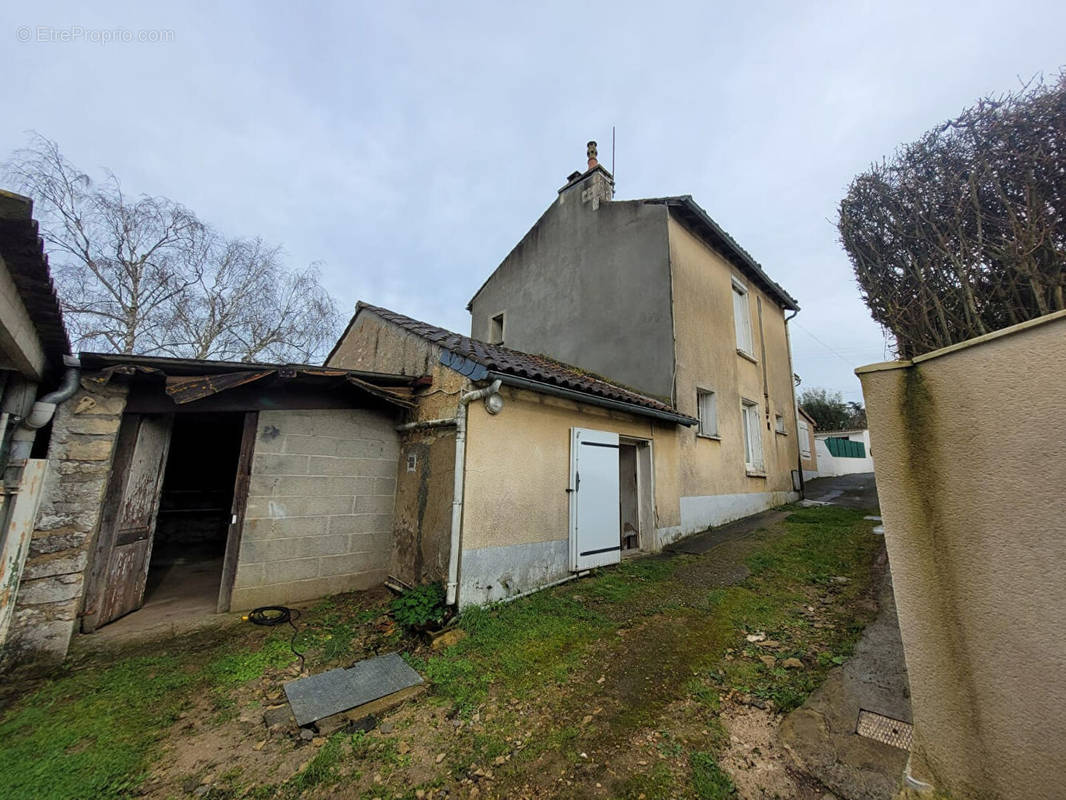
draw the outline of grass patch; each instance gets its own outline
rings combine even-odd
[[[467,713],[486,698],[489,685],[504,683],[512,693],[561,682],[579,661],[583,647],[594,641],[614,626],[606,617],[558,590],[548,590],[512,603],[470,609],[463,614],[459,623],[469,636],[440,655],[429,657],[423,665],[437,695],[452,703]]]
[[[158,741],[183,708],[185,693],[195,682],[193,675],[175,656],[129,658],[104,669],[85,670],[63,675],[21,701],[15,711],[8,713],[0,724],[0,782],[7,796],[55,800],[84,797],[103,800],[128,796],[140,784],[146,768],[145,752]]]
[[[519,796],[527,782],[565,780],[574,797],[590,796],[592,782],[603,781],[612,797],[718,800],[735,796],[733,784],[714,759],[730,742],[720,719],[722,700],[738,693],[768,700],[782,712],[798,706],[853,649],[867,615],[862,599],[871,578],[870,565],[880,543],[858,511],[823,507],[801,509],[732,551],[733,567],[743,560],[751,574],[740,584],[729,584],[709,564],[724,553],[634,558],[585,578],[505,604],[465,612],[458,622],[467,638],[440,652],[418,647],[404,654],[430,682],[432,695],[467,718],[455,728],[440,707],[410,706],[398,712],[400,736],[334,734],[299,772],[274,775],[256,785],[241,785],[241,759],[209,789],[208,800],[240,796],[250,800],[327,796],[342,783],[353,797],[413,797],[414,785],[460,788],[456,777],[477,769],[495,769],[494,788]],[[290,628],[265,629],[248,626],[176,640],[99,656],[40,683],[0,715],[0,785],[13,797],[110,800],[135,795],[179,713],[192,709],[226,719],[248,710],[291,676]],[[382,651],[412,645],[383,616],[386,605],[355,595],[330,598],[306,612],[296,642],[313,674]],[[433,773],[414,761],[426,754],[447,753]],[[757,630],[775,644],[764,648],[744,637]],[[610,777],[591,764],[617,763],[620,775]],[[787,658],[800,659],[803,669],[785,669]],[[380,775],[388,786],[369,786],[370,775]],[[398,751],[400,738],[412,746],[411,754]]]
[[[717,764],[712,754],[705,752],[696,752],[689,756],[692,786],[698,800],[724,800],[736,796],[736,789],[730,777]]]

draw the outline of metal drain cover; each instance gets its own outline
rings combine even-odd
[[[912,743],[913,728],[911,724],[869,711],[860,710],[857,721],[856,734],[900,749],[910,751]]]

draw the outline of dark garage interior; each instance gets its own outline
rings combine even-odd
[[[217,603],[228,531],[232,512],[232,501],[243,426],[243,413],[190,413],[175,415],[144,598],[145,606],[176,603],[191,613],[213,612]]]

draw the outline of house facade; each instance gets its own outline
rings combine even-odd
[[[407,584],[441,580],[448,586],[448,601],[462,607],[510,598],[641,552],[654,552],[673,539],[680,524],[680,431],[698,422],[661,401],[594,377],[560,362],[477,341],[362,302],[327,363],[343,369],[390,370],[422,379],[406,423],[400,425],[401,437],[392,571]]]
[[[699,425],[680,433],[680,516],[675,537],[701,530],[789,501],[798,488],[800,450],[787,318],[799,310],[795,300],[768,277],[761,267],[688,196],[614,201],[612,177],[596,160],[592,142],[588,171],[571,175],[552,204],[470,300],[472,337],[531,353],[543,353],[668,402],[680,412],[700,419]]]

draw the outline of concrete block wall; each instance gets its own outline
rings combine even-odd
[[[111,468],[111,462],[126,401],[126,388],[118,384],[91,390],[81,389],[56,410],[48,453],[48,470],[28,555],[19,586],[13,623],[3,650],[3,662],[60,660],[65,656],[75,629],[85,588],[86,571]]]
[[[242,539],[231,605],[234,610],[312,599],[339,592],[365,589],[381,583],[387,575],[391,550],[399,445],[394,416],[386,412],[364,409],[260,411]]]

